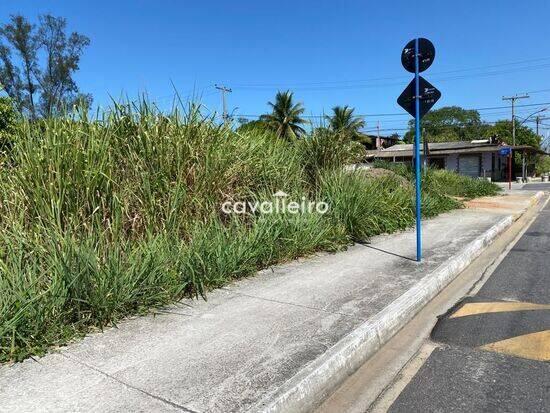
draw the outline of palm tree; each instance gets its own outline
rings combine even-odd
[[[338,132],[351,139],[356,139],[361,135],[359,130],[365,126],[364,120],[358,116],[354,116],[354,109],[347,106],[336,106],[332,108],[333,114],[332,116],[326,116],[327,121],[329,122],[329,126],[333,131]]]
[[[287,90],[288,91],[276,93],[275,103],[269,102],[268,103],[272,108],[272,113],[260,116],[260,120],[267,123],[276,133],[280,137],[287,139],[293,139],[305,133],[305,131],[300,125],[307,123],[307,121],[299,116],[305,111],[301,103],[293,103],[293,93]]]

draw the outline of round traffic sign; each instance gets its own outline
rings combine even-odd
[[[430,40],[423,38],[418,38],[419,60],[419,72],[422,72],[429,68],[435,57],[435,48]],[[415,74],[415,39],[409,41],[403,50],[401,57],[401,61],[405,69],[410,72]]]

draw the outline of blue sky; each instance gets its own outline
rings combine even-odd
[[[220,97],[212,85],[222,82],[234,90],[228,97],[229,108],[237,114],[262,114],[278,89],[293,89],[296,98],[304,103],[308,114],[317,115],[337,104],[354,106],[357,113],[376,115],[367,117],[367,128],[373,128],[379,120],[382,130],[405,127],[408,116],[383,116],[378,114],[404,112],[394,102],[411,77],[400,65],[400,53],[403,46],[415,36],[428,37],[435,44],[437,52],[434,64],[424,75],[443,95],[436,107],[455,105],[471,108],[502,106],[502,95],[538,90],[520,104],[550,102],[550,2],[545,0],[517,1],[418,1],[418,10],[413,1],[257,1],[173,1],[113,0],[77,1],[19,0],[0,3],[0,21],[5,22],[10,14],[20,13],[34,20],[38,14],[45,13],[67,17],[70,28],[91,37],[91,45],[85,53],[77,79],[82,90],[93,94],[96,104],[107,105],[111,96],[120,96],[122,92],[132,97],[144,91],[162,107],[169,107],[173,98],[172,81],[183,97],[194,89],[209,110],[221,111]],[[483,118],[489,121],[508,116],[506,109],[482,111]],[[540,107],[519,108],[518,116],[526,116]]]

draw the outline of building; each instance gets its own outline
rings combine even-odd
[[[512,147],[492,139],[451,142],[429,143],[426,158],[424,158],[424,148],[420,148],[424,163],[434,167],[454,171],[460,174],[475,177],[483,177],[490,178],[495,181],[505,181],[508,177],[508,157],[500,155],[500,150],[505,147],[511,147],[514,154],[521,154],[522,163],[520,169],[512,171],[512,180],[517,176],[529,176],[533,170],[533,159],[532,154],[545,154],[545,152],[531,146],[519,145]],[[367,151],[367,161],[382,160],[393,162],[412,162],[414,148],[412,144],[399,144],[387,148]]]
[[[382,136],[370,134],[359,132],[357,140],[363,144],[367,149],[380,149],[389,147],[394,145],[398,143],[399,139],[399,135],[386,136]]]
[[[390,147],[397,144],[399,140],[399,136],[397,135],[385,136],[368,134],[365,136],[368,136],[374,144],[373,146],[374,148],[379,149]]]

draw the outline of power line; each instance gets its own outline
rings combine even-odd
[[[550,92],[550,88],[546,89],[543,89],[531,91],[525,92],[528,94],[533,94],[546,92]]]
[[[485,126],[492,126],[498,122],[481,122],[483,123],[473,125],[471,124],[466,124],[444,125],[433,125],[439,129],[474,128]],[[379,131],[408,131],[412,129],[409,127],[403,127],[399,128],[380,128]],[[370,128],[362,130],[364,132],[377,132],[379,128]],[[433,126],[425,123],[424,127]]]
[[[352,81],[341,81],[351,84],[323,86],[296,86],[296,84],[273,84],[269,86],[249,84],[238,84],[233,87],[238,90],[262,91],[276,89],[289,89],[305,91],[345,90],[388,87],[401,85],[403,81],[408,78],[401,76],[399,77],[377,78],[379,80],[402,79],[398,82],[384,83],[378,83],[364,84],[368,80],[361,81],[362,83],[353,84]],[[432,74],[433,78],[439,81],[446,81],[459,80],[480,77],[486,77],[541,69],[550,67],[550,63],[533,66],[530,66],[508,70],[493,71],[477,73],[457,75],[453,76],[440,76],[445,72],[440,72],[440,74]],[[374,82],[374,79],[369,82]],[[322,82],[317,82],[322,85]]]
[[[364,114],[354,115],[362,118],[374,117],[395,116],[405,116],[410,117],[410,115],[406,113],[400,112],[393,113]],[[504,106],[487,107],[477,108],[465,108],[465,110],[470,110],[481,111],[501,109],[508,109],[511,107],[508,105]],[[550,102],[542,102],[544,103],[539,103],[519,105],[515,105],[516,108],[525,107],[530,107],[550,105]],[[304,118],[315,119],[319,119],[325,118],[326,114],[319,115],[307,115],[301,116]],[[249,118],[258,118],[262,115],[252,114],[239,114],[238,117]]]
[[[363,79],[324,81],[287,83],[286,86],[312,86],[333,85],[337,85],[351,83],[374,82],[384,80],[409,79],[406,76],[400,75],[398,76],[392,76],[372,78]],[[550,60],[550,57],[542,57],[540,58],[530,59],[512,62],[491,65],[457,69],[432,73],[432,76],[437,76],[456,73],[486,69],[496,68],[521,64],[545,61]],[[263,87],[270,88],[283,86],[286,83],[247,83],[243,84],[235,83],[233,85],[234,89],[248,87]]]
[[[495,121],[483,121],[478,124],[460,124],[460,123],[452,125],[433,125],[426,123],[422,126],[427,127],[433,126],[438,129],[442,129],[453,130],[458,128],[462,129],[473,128],[477,128],[485,126],[492,126],[497,124],[500,120]],[[410,125],[408,125],[401,127],[395,127],[381,128],[380,131],[394,131],[392,132],[401,131],[409,131],[412,129]],[[368,133],[377,132],[378,128],[373,126],[365,129],[364,128],[363,132]],[[542,118],[538,121],[540,126],[545,126],[550,127],[550,124],[546,124],[539,121],[550,118]]]

